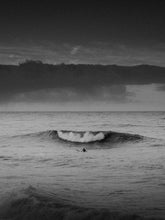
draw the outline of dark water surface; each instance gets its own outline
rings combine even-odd
[[[24,112],[16,113],[0,113],[0,219],[21,219],[19,220],[30,219],[141,219],[146,218],[165,219],[165,112],[85,112],[80,113],[36,112],[28,113]],[[87,152],[81,152],[84,147]]]

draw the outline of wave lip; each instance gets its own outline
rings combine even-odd
[[[97,133],[86,131],[88,132],[79,132],[67,131],[69,132],[65,131],[57,131],[58,137],[64,140],[73,142],[82,143],[86,143],[100,141],[104,139],[105,137],[105,136],[103,132],[97,132]]]
[[[104,142],[110,142],[112,143],[130,141],[139,141],[143,139],[143,137],[139,135],[135,134],[123,133],[111,131],[66,131],[60,130],[62,131],[56,131],[57,138],[58,138],[61,140],[69,142],[81,143],[85,143]]]

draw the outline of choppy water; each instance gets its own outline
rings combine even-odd
[[[64,113],[50,112],[16,113],[0,113],[0,219],[18,219],[22,220],[41,219],[137,219],[146,218],[165,219],[165,112],[128,112],[70,113],[72,112]],[[84,147],[88,152],[81,152]]]

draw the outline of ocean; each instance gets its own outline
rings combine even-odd
[[[165,219],[165,112],[0,112],[0,220],[21,220],[78,219]]]

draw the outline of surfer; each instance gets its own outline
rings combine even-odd
[[[83,147],[82,152],[87,152],[86,148],[84,148]]]

